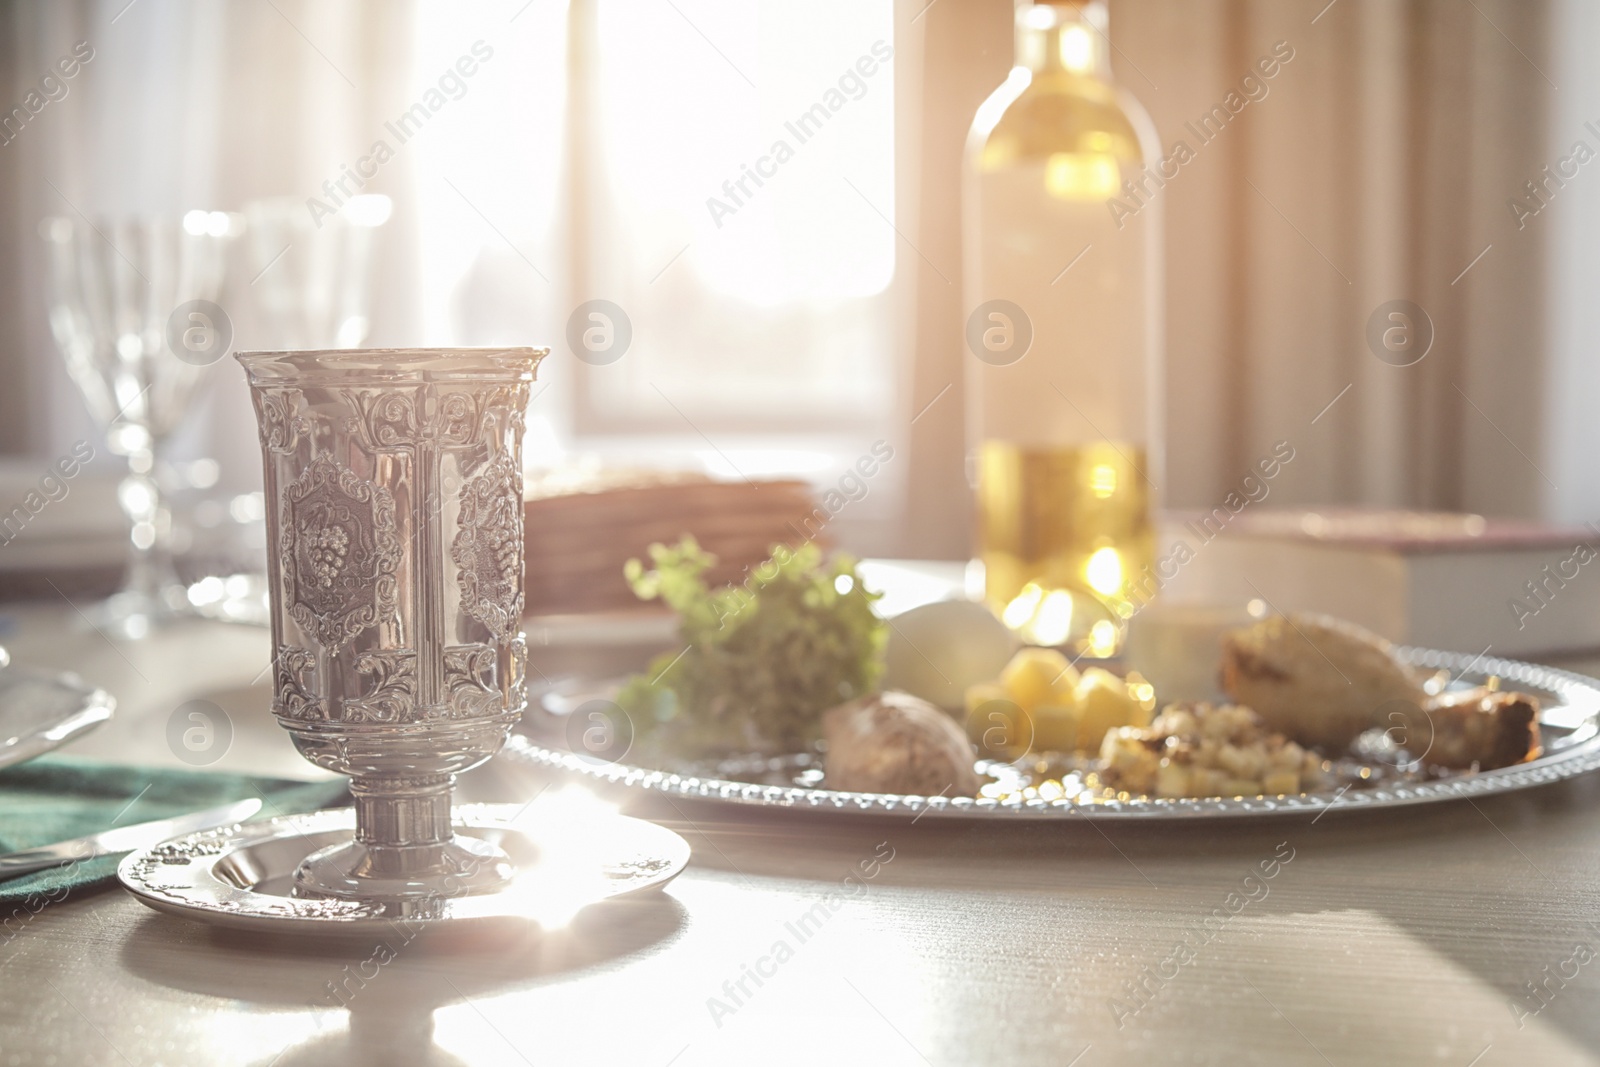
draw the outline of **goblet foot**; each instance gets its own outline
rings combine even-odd
[[[305,858],[293,875],[298,895],[370,900],[399,900],[456,897],[493,892],[511,884],[517,868],[502,849],[475,838],[459,836],[448,842],[423,846],[384,846],[355,841],[322,849]]]

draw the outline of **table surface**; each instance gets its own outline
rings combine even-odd
[[[679,830],[693,845],[692,866],[661,895],[590,909],[567,928],[517,943],[333,945],[232,936],[148,910],[116,887],[49,905],[0,942],[0,1064],[636,1064],[659,1067],[705,1064],[1438,1064],[1600,1064],[1600,925],[1600,775],[1517,794],[1378,814],[1340,811],[1247,824],[970,825],[723,810],[653,797],[628,809]],[[175,764],[165,740],[168,716],[187,699],[211,699],[230,713],[236,736],[217,768],[305,776],[311,773],[267,714],[267,634],[248,628],[193,622],[136,644],[113,644],[87,628],[72,608],[28,606],[0,615],[0,639],[20,662],[74,669],[119,695],[118,717],[72,749],[84,755],[147,764]],[[484,797],[531,796],[543,783],[530,772],[493,763],[470,776],[466,791]]]

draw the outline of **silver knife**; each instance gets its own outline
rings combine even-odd
[[[90,859],[103,855],[129,852],[139,848],[157,844],[172,837],[242,821],[259,811],[262,801],[256,797],[233,803],[178,816],[113,829],[99,833],[43,846],[0,855],[0,881],[63,864]]]

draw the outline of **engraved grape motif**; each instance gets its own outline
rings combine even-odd
[[[491,461],[463,489],[460,511],[460,527],[450,552],[457,569],[463,611],[483,624],[501,640],[511,640],[520,619],[524,600],[521,584],[522,522],[522,473],[504,453]]]
[[[363,478],[325,454],[314,460],[288,490],[283,519],[282,579],[291,617],[326,649],[335,653],[356,635],[394,614],[398,584],[395,575],[401,553],[393,498],[388,490]]]
[[[316,579],[318,585],[325,589],[330,588],[344,567],[350,541],[349,536],[341,526],[329,525],[309,530],[306,540],[310,568]]]

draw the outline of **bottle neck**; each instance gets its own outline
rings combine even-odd
[[[1107,12],[1104,0],[1087,0],[1081,3],[1034,3],[1029,0],[1020,0],[1016,10],[1016,62],[1036,74],[1063,73],[1111,81]]]

